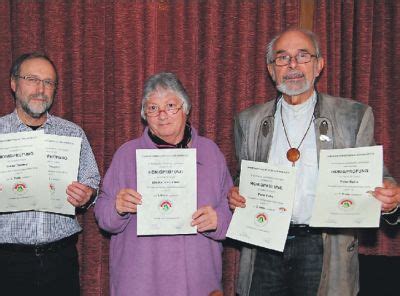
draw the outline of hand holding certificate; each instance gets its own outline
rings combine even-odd
[[[137,188],[142,197],[142,203],[137,206],[137,235],[160,235],[183,234],[196,234],[196,227],[191,226],[192,214],[196,211],[197,203],[196,150],[194,149],[136,149],[137,173]]]
[[[321,150],[320,158],[319,177],[314,207],[310,225],[314,227],[379,227],[380,215],[380,202],[372,196],[371,192],[377,187],[382,185],[382,173],[383,167],[382,146],[327,150]]]
[[[241,165],[240,188],[240,195],[246,197],[246,208],[236,208],[236,209],[227,233],[228,237],[259,246],[279,251],[283,251],[291,218],[295,189],[295,180],[296,168],[279,167],[266,163],[242,160]]]

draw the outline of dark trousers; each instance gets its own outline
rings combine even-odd
[[[283,253],[271,250],[260,248],[257,252],[251,286],[250,295],[255,296],[273,295],[280,296],[298,295],[301,296],[316,296],[320,281],[322,269],[323,255],[323,244],[321,234],[309,234],[302,236],[297,236],[287,239],[284,251]]]
[[[70,244],[60,249],[40,254],[25,251],[5,249],[0,248],[0,294],[6,296],[10,295],[15,296],[37,295],[44,296],[80,296],[79,277],[79,268],[77,252],[75,244]]]
[[[400,257],[379,256],[359,255],[360,273],[360,289],[359,296],[391,296],[400,294],[398,290],[400,278],[399,274],[400,262]]]

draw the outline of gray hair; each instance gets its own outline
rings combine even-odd
[[[320,47],[317,35],[311,31],[303,29],[289,29],[277,35],[268,43],[266,51],[266,63],[269,64],[273,63],[275,56],[274,50],[274,46],[277,40],[285,33],[289,31],[297,31],[301,32],[306,35],[310,39],[314,46],[315,50],[315,54],[317,58],[321,57],[320,48]]]
[[[57,70],[53,61],[44,53],[39,51],[34,51],[36,52],[31,52],[23,54],[16,58],[11,67],[10,72],[10,77],[13,78],[17,77],[20,73],[20,68],[23,63],[28,60],[33,59],[42,59],[48,61],[52,66],[56,75],[56,82],[58,82],[58,75]]]
[[[150,96],[154,91],[161,90],[169,90],[175,92],[181,100],[183,104],[183,109],[186,115],[190,115],[189,114],[191,107],[191,102],[189,97],[183,85],[177,77],[172,73],[165,72],[161,72],[156,74],[149,77],[145,83],[144,88],[141,107],[141,117],[146,121],[145,108],[146,103]]]

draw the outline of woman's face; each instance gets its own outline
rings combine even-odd
[[[168,143],[173,144],[179,143],[183,138],[185,125],[186,123],[187,117],[182,107],[183,102],[174,91],[169,90],[159,89],[151,93],[146,103],[145,112],[150,108],[157,108],[158,106],[159,113],[155,112],[156,116],[152,116],[146,113],[147,123],[152,133]],[[175,114],[168,114],[165,108],[175,106],[180,109]]]

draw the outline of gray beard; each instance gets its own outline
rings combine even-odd
[[[276,86],[277,88],[280,92],[289,96],[296,96],[301,94],[309,90],[311,86],[312,85],[308,82],[310,81],[306,81],[301,88],[297,89],[293,89],[289,88],[286,82],[282,82],[282,83]]]
[[[44,114],[50,109],[51,106],[52,105],[47,103],[42,106],[43,107],[42,110],[38,111],[35,111],[30,108],[29,103],[22,101],[20,101],[21,106],[24,111],[30,116],[33,118],[39,118]]]

